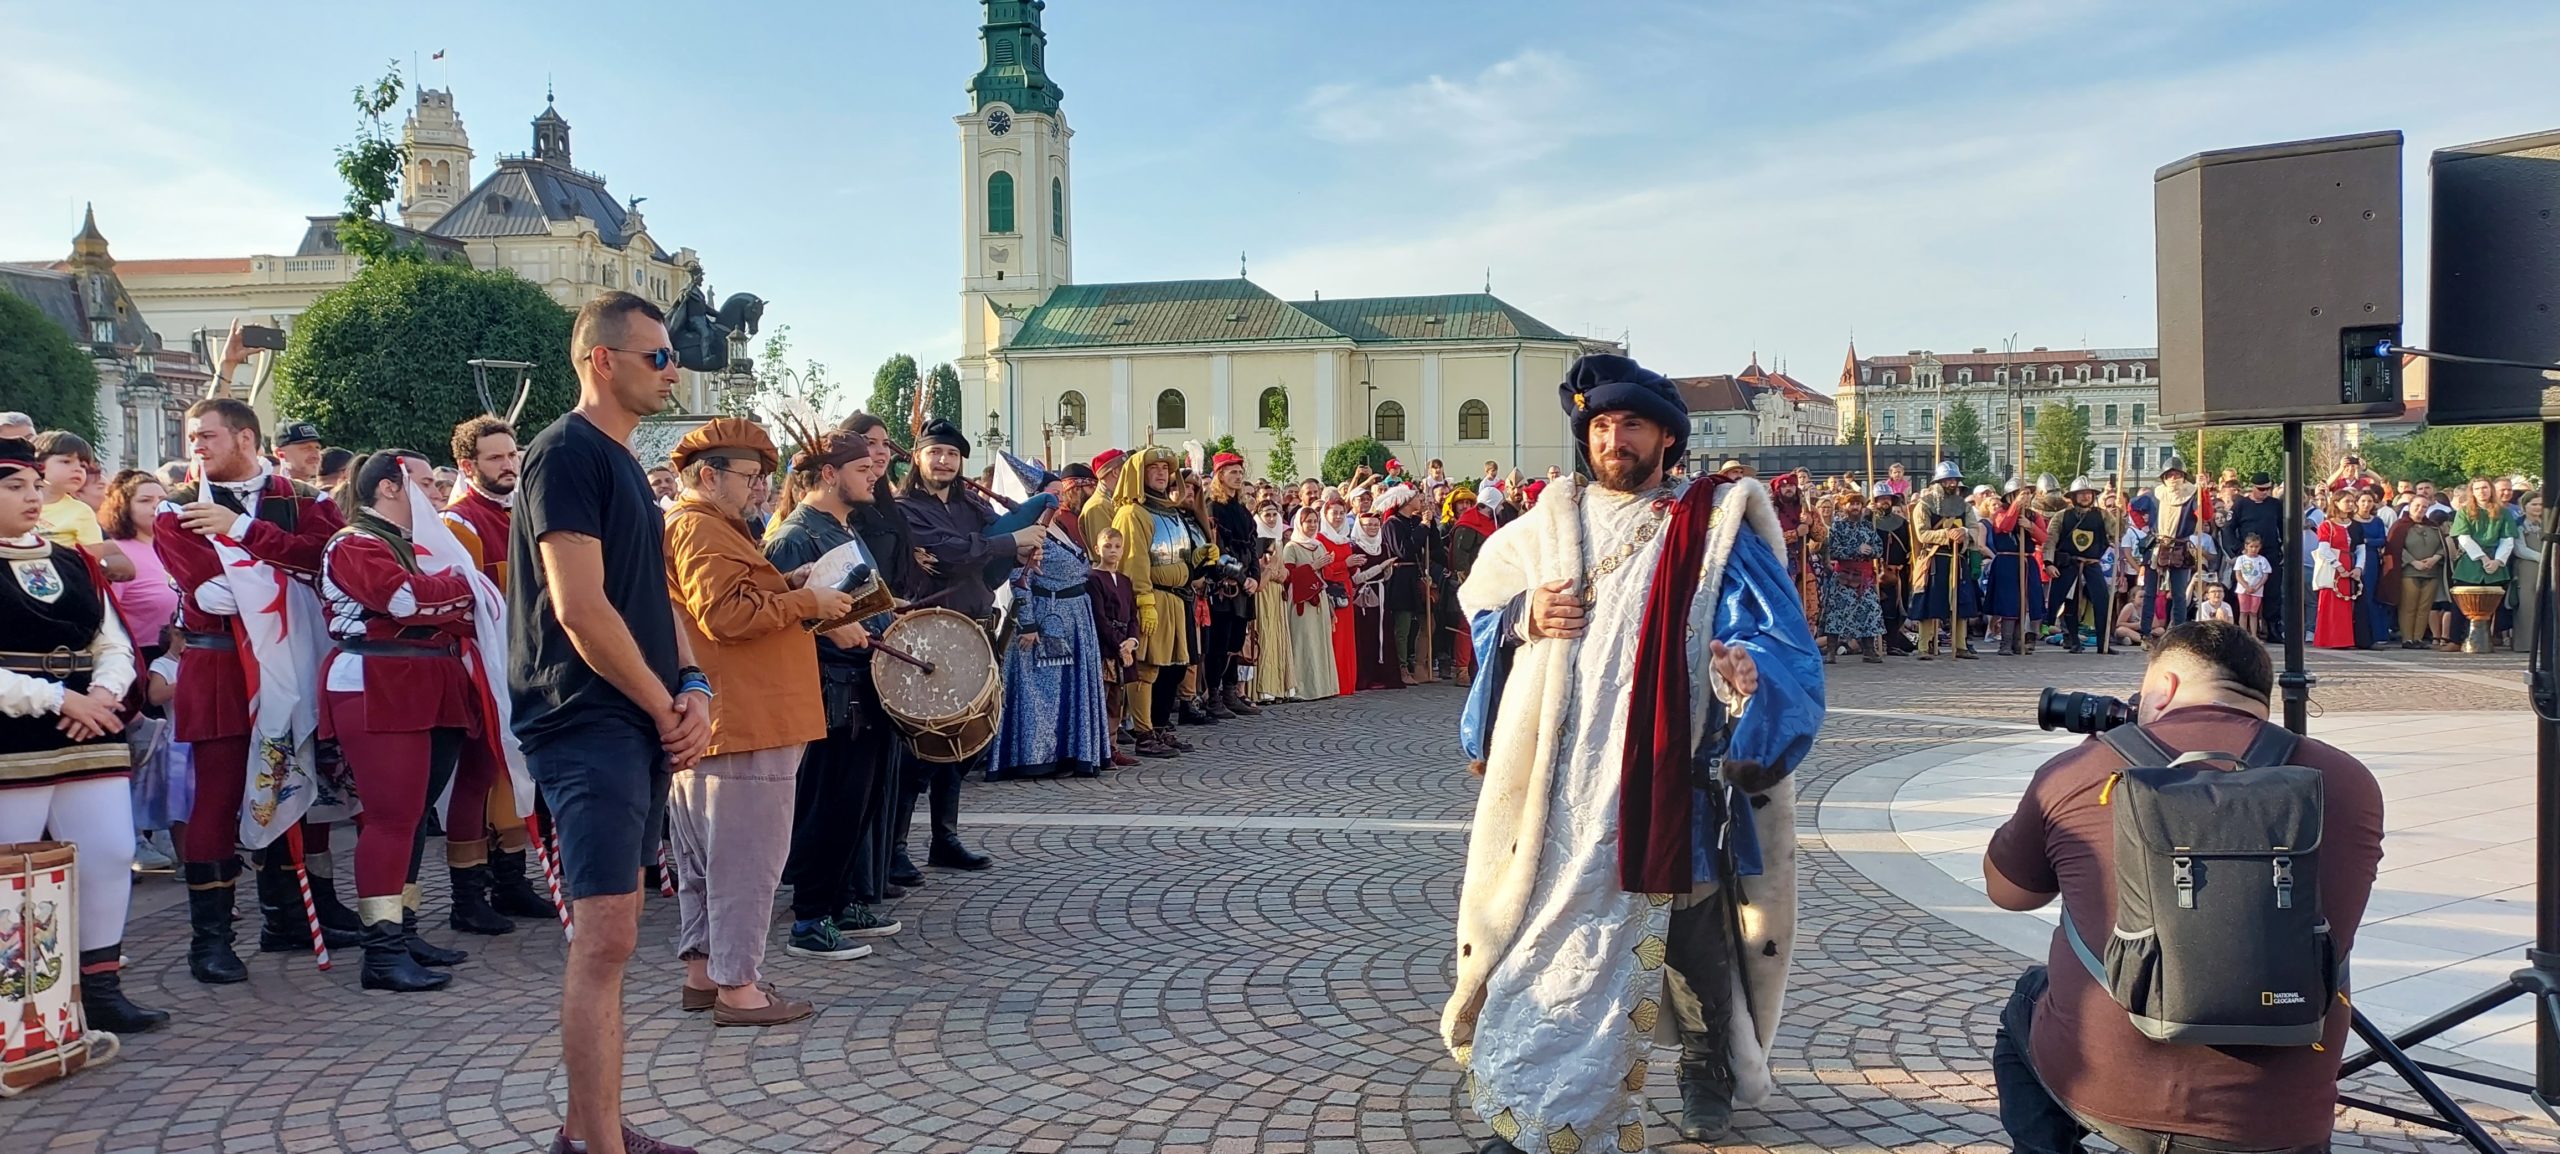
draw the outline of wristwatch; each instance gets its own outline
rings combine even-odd
[[[688,692],[697,692],[709,699],[716,696],[706,675],[698,666],[687,665],[678,670],[678,686],[676,691],[678,695]]]

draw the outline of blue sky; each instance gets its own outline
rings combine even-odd
[[[1075,129],[1077,273],[1086,281],[1232,276],[1244,251],[1256,282],[1288,298],[1471,291],[1481,285],[1566,330],[1630,338],[1638,358],[1675,374],[1733,371],[1753,352],[1827,388],[1852,332],[1866,353],[1989,345],[2152,345],[2151,172],[2196,150],[2390,127],[2409,133],[2411,336],[2423,335],[2425,152],[2449,144],[2560,126],[2547,62],[2560,54],[2560,4],[2434,0],[2424,5],[2312,0],[1797,0],[1735,4],[1705,0],[1051,0],[1049,62]],[[338,204],[330,150],[354,129],[346,92],[390,59],[448,51],[423,79],[454,91],[480,157],[527,149],[547,76],[556,83],[581,166],[606,173],[618,195],[644,197],[653,234],[700,250],[718,290],[763,294],[802,352],[859,379],[891,351],[946,360],[957,347],[958,115],[977,59],[975,0],[861,0],[743,5],[481,3],[239,6],[145,0],[116,7],[0,0],[0,259],[61,256],[88,200],[120,257],[216,256],[289,250],[305,216]]]

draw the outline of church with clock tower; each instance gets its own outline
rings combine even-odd
[[[1312,476],[1326,447],[1367,434],[1409,463],[1443,457],[1454,475],[1470,475],[1483,459],[1535,470],[1572,461],[1554,387],[1575,355],[1615,346],[1571,337],[1486,292],[1407,297],[1283,300],[1245,278],[1081,284],[1073,277],[1074,177],[1062,91],[1049,74],[1043,0],[983,0],[982,69],[969,81],[970,111],[956,118],[962,145],[962,353],[959,359],[964,429],[976,437],[993,430],[1020,455],[1064,462],[1152,438],[1166,445],[1233,434],[1256,476],[1264,474],[1272,445],[1284,429],[1296,441],[1298,472]]]

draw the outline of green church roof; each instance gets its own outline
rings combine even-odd
[[[1345,341],[1360,343],[1548,340],[1569,342],[1572,338],[1488,294],[1326,300],[1286,302],[1243,278],[1061,286],[1027,315],[1007,348],[1017,350],[1303,341]]]
[[[1476,293],[1417,297],[1354,298],[1292,302],[1299,309],[1359,343],[1411,341],[1436,342],[1467,340],[1572,340],[1568,336],[1491,295]]]
[[[1063,93],[1045,72],[1045,32],[1040,21],[1046,0],[981,0],[986,10],[981,32],[985,60],[981,71],[969,83],[973,109],[983,109],[990,103],[1001,102],[1018,111],[1057,114]]]

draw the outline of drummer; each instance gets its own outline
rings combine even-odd
[[[834,960],[854,960],[872,952],[863,939],[892,937],[902,926],[877,912],[886,858],[896,744],[872,683],[867,624],[856,622],[823,632],[817,646],[826,735],[808,745],[799,769],[790,848],[785,875],[793,887],[793,922],[788,949],[791,954]],[[842,549],[856,555],[880,579],[877,560],[849,525],[857,510],[876,501],[888,455],[873,453],[865,438],[852,432],[807,433],[790,463],[800,500],[767,532],[765,557],[788,574]],[[885,613],[868,624],[886,625]]]
[[[765,431],[751,421],[721,417],[686,434],[672,454],[682,493],[665,517],[666,568],[677,619],[712,690],[710,743],[701,761],[672,773],[668,819],[679,882],[678,958],[687,966],[680,1004],[688,1012],[711,1011],[715,1026],[770,1026],[796,1021],[814,1014],[815,1006],[774,993],[759,982],[774,896],[788,854],[798,772],[806,745],[827,735],[815,638],[802,623],[837,618],[853,605],[851,595],[822,585],[794,584],[761,552],[743,516],[778,463],[778,453]]]
[[[41,463],[30,441],[0,438],[0,553],[11,577],[0,586],[0,710],[0,843],[37,841],[50,826],[54,838],[75,846],[78,908],[73,912],[81,995],[89,1026],[116,1033],[148,1031],[167,1022],[168,1012],[137,1007],[120,992],[121,945],[131,888],[130,867],[134,844],[128,747],[122,732],[122,699],[135,677],[134,650],[109,602],[106,575],[78,550],[42,539],[36,529],[46,495]]]

